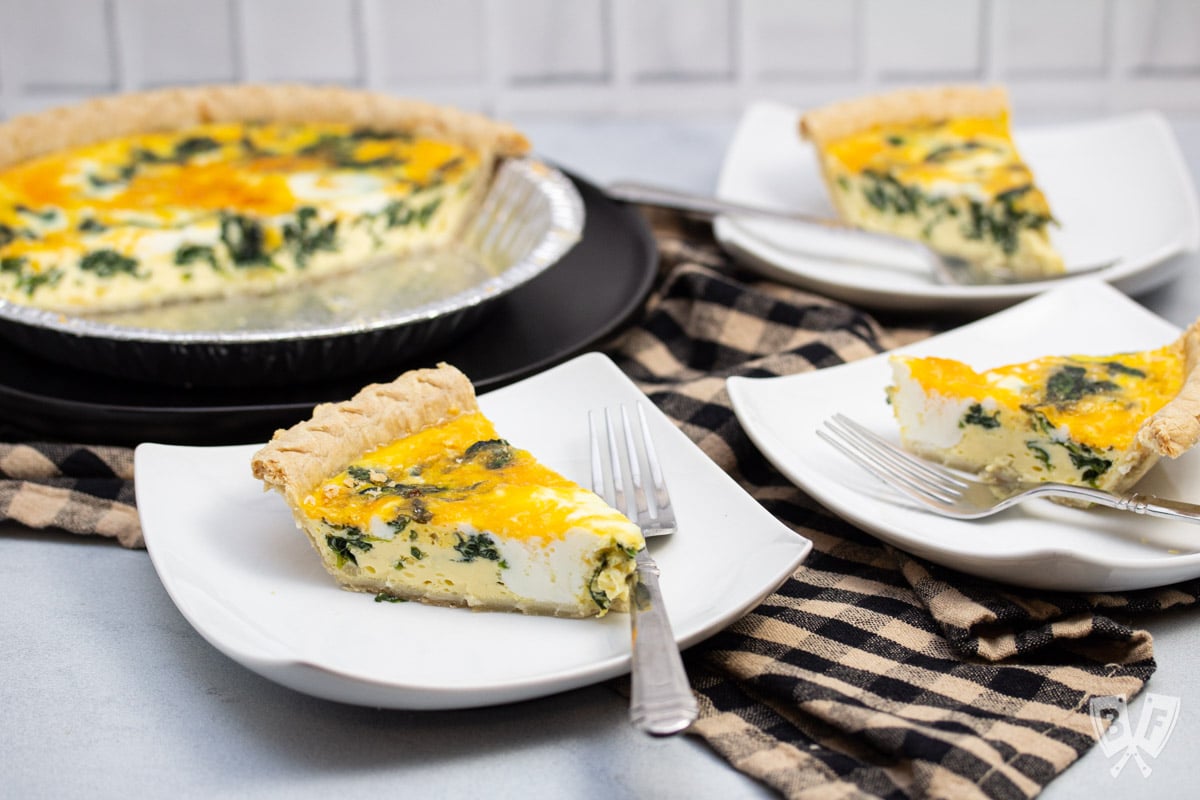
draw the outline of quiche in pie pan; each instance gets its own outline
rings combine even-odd
[[[101,98],[0,123],[0,334],[57,362],[127,377],[188,385],[235,385],[325,379],[411,359],[468,331],[490,302],[554,265],[582,235],[584,206],[572,182],[556,170],[528,157],[529,143],[517,129],[481,115],[371,92],[335,87],[251,84],[167,89]]]

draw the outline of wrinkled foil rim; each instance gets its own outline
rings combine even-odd
[[[122,342],[178,345],[245,344],[350,336],[419,324],[472,309],[501,296],[528,282],[562,258],[582,237],[585,218],[584,202],[574,184],[562,172],[534,159],[505,160],[499,167],[492,188],[483,204],[509,202],[509,194],[532,193],[545,202],[537,204],[546,217],[543,233],[526,254],[494,276],[453,295],[400,311],[336,324],[306,325],[303,320],[291,320],[289,327],[231,331],[213,330],[175,330],[119,325],[92,318],[35,308],[0,299],[0,319],[57,335]],[[498,225],[514,222],[502,218],[490,224]]]

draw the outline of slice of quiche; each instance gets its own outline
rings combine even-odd
[[[1171,344],[1152,350],[1105,355],[1050,356],[979,372],[957,360],[897,355],[891,358],[894,382],[887,390],[899,426],[903,445],[914,453],[966,471],[978,473],[999,483],[1053,481],[1121,492],[1131,488],[1161,456],[1178,457],[1200,440],[1200,324],[1199,320]]]
[[[376,261],[449,246],[483,198],[498,160],[527,152],[529,142],[511,127],[474,114],[358,90],[290,85],[240,85],[158,90],[96,99],[79,105],[16,118],[0,125],[0,299],[50,310],[79,313],[139,309],[176,301],[274,291]]]
[[[906,90],[847,101],[810,111],[800,118],[800,134],[814,145],[827,189],[840,218],[861,228],[919,240],[943,254],[966,261],[980,282],[1036,279],[1064,273],[1063,260],[1050,241],[1047,229],[1054,219],[1046,199],[1014,145],[1009,128],[1009,103],[1002,87],[957,86]]]
[[[502,439],[479,410],[471,382],[456,368],[443,364],[436,368],[408,371],[391,383],[369,385],[348,401],[317,406],[311,419],[279,432],[252,459],[252,473],[283,496],[328,570],[345,589],[375,593],[378,599],[420,600],[428,603],[583,618],[629,608],[628,581],[644,543],[640,529],[596,495],[537,462],[534,456]]]

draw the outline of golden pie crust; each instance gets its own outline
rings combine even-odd
[[[276,432],[271,440],[251,458],[252,471],[267,487],[281,491],[292,509],[298,509],[309,491],[362,455],[398,439],[479,410],[472,383],[460,370],[443,362],[436,367],[406,372],[390,383],[368,385],[347,401],[317,405],[310,419]]]
[[[960,117],[994,117],[1006,113],[1009,107],[1008,92],[1001,86],[986,87],[964,85],[909,89],[847,100],[809,111],[802,116],[799,123],[800,135],[820,147],[879,125],[902,125],[923,120],[936,120]]]
[[[1163,457],[1176,458],[1200,442],[1200,320],[1196,320],[1170,345],[1184,360],[1184,378],[1177,395],[1142,423],[1127,451],[1118,458],[1109,474],[1097,484],[1097,488],[1117,494],[1128,492]],[[1069,505],[1075,504],[1070,501],[1062,501]]]
[[[1128,492],[1163,457],[1176,458],[1200,442],[1200,319],[1197,319],[1171,346],[1184,358],[1184,380],[1175,397],[1142,423],[1129,449],[1114,465],[1112,476],[1096,487],[1117,494]],[[1071,501],[1062,501],[1068,505],[1076,504]]]
[[[1182,364],[1182,379],[1174,395],[1155,412],[1141,421],[1128,444],[1118,449],[1101,441],[1088,441],[1087,447],[1095,446],[1103,453],[1103,457],[1112,459],[1111,467],[1090,484],[1093,488],[1121,495],[1131,490],[1161,457],[1177,458],[1200,442],[1200,319],[1197,319],[1172,342],[1164,347],[1151,349],[1150,353],[1163,355],[1173,363],[1177,357]],[[1013,465],[1011,456],[1003,456],[1004,451],[996,447],[994,452],[965,459],[955,458],[943,447],[931,442],[914,441],[904,443],[916,455],[979,474],[990,481],[1003,485],[1042,480]],[[1057,502],[1086,508],[1089,502],[1055,498]],[[925,388],[926,397],[938,391]],[[1174,375],[1174,363],[1168,369]],[[1099,362],[1104,358],[1091,357]]]
[[[1158,456],[1177,457],[1200,442],[1200,318],[1180,336],[1172,346],[1182,353],[1184,360],[1184,380],[1178,395],[1145,422],[1139,430],[1136,439],[1139,445]]]
[[[1097,488],[1114,493],[1123,493],[1130,490],[1162,457],[1176,458],[1200,442],[1200,320],[1197,320],[1169,346],[1183,358],[1184,368],[1183,381],[1177,394],[1161,408],[1142,423],[1128,449],[1120,456],[1106,476],[1097,484]],[[1063,501],[1070,505],[1073,501]]]
[[[628,578],[637,565],[628,547],[645,546],[639,529],[598,497],[577,486],[573,487],[589,497],[565,516],[565,530],[580,525],[595,532],[597,505],[618,522],[599,520],[605,536],[595,535],[589,565],[595,568],[587,586],[573,587],[551,574],[550,585],[559,584],[551,594],[527,595],[503,579],[472,585],[471,579],[448,578],[439,566],[417,578],[385,578],[378,563],[361,567],[356,557],[350,570],[339,560],[331,560],[330,523],[306,516],[305,510],[329,480],[366,455],[405,438],[479,412],[473,386],[461,371],[444,363],[434,368],[408,371],[390,383],[368,385],[348,401],[318,405],[309,419],[277,433],[251,458],[251,469],[264,485],[283,494],[297,524],[320,555],[325,568],[343,588],[432,604],[570,617],[602,616],[609,611],[628,611]],[[417,531],[410,528],[410,536],[403,539],[403,552],[423,562],[436,564],[437,554],[419,553]],[[530,530],[536,537],[548,532],[553,540],[560,529],[537,527]],[[556,548],[552,546],[535,563],[549,565]],[[447,534],[445,529],[430,536],[435,548],[446,549],[436,538]],[[597,591],[605,591],[610,599],[606,606],[595,601]],[[464,554],[450,559],[457,564],[474,560]],[[396,570],[402,567],[391,559],[396,550],[383,556]],[[576,596],[555,596],[571,590],[581,592]],[[611,592],[602,581],[607,578],[616,588]],[[458,528],[451,533],[464,541]]]
[[[342,123],[385,131],[407,131],[465,145],[494,157],[519,156],[530,150],[528,139],[511,126],[474,113],[380,93],[340,87],[291,84],[239,84],[160,89],[95,98],[79,104],[16,117],[0,125],[0,169],[42,155],[125,136],[160,131],[173,131],[210,123],[245,122]]]

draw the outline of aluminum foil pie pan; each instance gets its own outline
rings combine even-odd
[[[263,385],[326,380],[397,364],[410,364],[437,347],[471,334],[490,304],[557,263],[583,235],[584,204],[574,184],[561,172],[531,158],[503,161],[482,205],[455,249],[403,259],[404,269],[396,269],[398,259],[382,259],[361,269],[274,294],[179,303],[148,310],[73,317],[0,300],[0,336],[49,360],[93,371],[150,382],[203,386]]]

